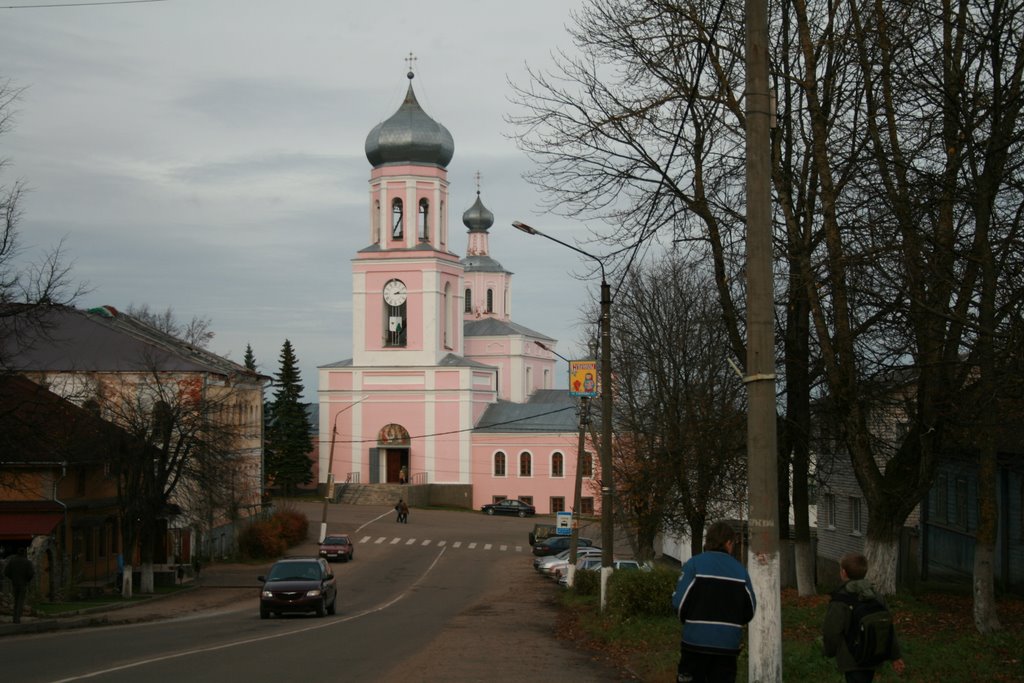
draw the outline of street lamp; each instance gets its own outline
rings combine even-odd
[[[577,458],[574,489],[573,515],[574,521],[571,532],[569,555],[569,564],[567,568],[567,583],[569,587],[574,586],[576,565],[578,557],[578,543],[581,512],[582,484],[586,429],[589,424],[590,396],[581,396],[579,411],[579,432],[577,448]],[[535,340],[534,343],[541,348],[553,354],[571,365],[571,361],[543,343]],[[595,356],[596,339],[591,345],[591,357]]]
[[[514,221],[511,226],[530,235],[540,236],[566,247],[598,263],[601,270],[601,286],[600,305],[601,309],[600,328],[601,365],[600,369],[602,434],[600,447],[601,481],[602,568],[601,575],[601,610],[605,608],[607,579],[612,570],[614,536],[614,526],[612,510],[614,491],[614,480],[612,466],[612,392],[611,369],[611,298],[610,287],[607,282],[604,264],[600,258],[577,247],[546,234],[520,221]]]
[[[333,496],[334,486],[333,463],[334,448],[337,434],[337,421],[340,416],[351,408],[369,398],[369,396],[363,396],[360,399],[349,404],[335,414],[332,426],[327,478],[325,485],[322,514],[319,537],[319,543],[323,543],[326,536],[327,528],[327,523],[328,503]]]

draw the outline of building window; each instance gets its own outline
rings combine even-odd
[[[519,500],[529,505],[533,505],[534,504],[532,496],[519,496],[518,499]]]
[[[583,515],[594,515],[594,501],[593,497],[581,497],[580,514]]]
[[[493,303],[494,294],[493,296],[493,290],[489,289],[488,288],[486,296],[486,313],[494,313]]]
[[[849,500],[850,507],[851,531],[854,535],[862,535],[866,532],[863,513],[862,499],[852,496]]]
[[[581,460],[582,476],[588,478],[593,478],[593,454],[589,452],[585,452]]]
[[[401,239],[403,236],[403,209],[402,200],[395,198],[392,203],[392,239]]]
[[[565,497],[550,497],[550,511],[552,514],[565,511]]]
[[[519,475],[522,477],[528,477],[532,476],[532,455],[528,452],[525,451],[520,454],[519,463]]]
[[[968,504],[967,497],[968,491],[966,478],[958,477],[955,483],[955,523],[958,528],[967,530],[968,526]]]
[[[464,313],[472,313],[472,294],[471,289],[467,288],[465,289],[464,304]]]
[[[836,519],[836,505],[835,496],[832,494],[825,494],[824,501],[825,524],[827,529],[835,529]]]
[[[552,455],[551,464],[551,477],[555,477],[560,478],[564,476],[564,457],[562,453],[557,452]]]
[[[427,241],[429,238],[429,203],[427,199],[424,198],[419,200],[418,211],[418,227],[419,231],[418,236],[420,241]]]
[[[443,347],[447,349],[452,349],[452,340],[453,334],[452,323],[454,316],[451,310],[452,303],[451,298],[451,283],[446,283],[444,288],[443,307]]]
[[[494,467],[493,469],[495,477],[506,477],[506,455],[500,451],[494,454]]]
[[[948,495],[948,489],[949,483],[947,474],[941,474],[937,476],[934,488],[934,519],[936,523],[947,524],[949,520]]]
[[[503,495],[496,495],[492,496],[492,503],[498,503],[502,501],[507,499],[507,496]]]

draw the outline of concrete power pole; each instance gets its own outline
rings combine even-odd
[[[747,75],[745,99],[746,131],[747,239],[747,339],[748,433],[749,548],[747,563],[757,600],[757,610],[749,628],[749,682],[782,682],[780,569],[777,502],[778,498],[774,334],[773,269],[771,225],[772,220],[770,192],[771,170],[770,148],[771,102],[769,92],[767,0],[746,0],[746,67]]]

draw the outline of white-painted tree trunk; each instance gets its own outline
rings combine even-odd
[[[123,568],[122,577],[121,594],[123,598],[130,599],[133,594],[133,583],[132,579],[133,571],[133,566],[125,564]]]
[[[140,593],[145,594],[151,594],[155,592],[154,585],[154,574],[152,562],[142,562],[140,569]]]
[[[815,595],[817,591],[814,579],[814,565],[816,560],[812,553],[811,544],[807,542],[796,541],[795,546],[795,552],[794,552],[798,594],[803,597],[811,596]]]
[[[865,554],[868,564],[868,572],[867,577],[878,591],[884,595],[893,595],[896,591],[896,578],[898,554],[898,540],[879,541],[868,538],[865,541]]]
[[[773,557],[749,557],[747,564],[755,594],[756,606],[754,618],[748,628],[749,641],[748,680],[752,683],[776,683],[782,681],[782,658],[780,561],[777,554]]]

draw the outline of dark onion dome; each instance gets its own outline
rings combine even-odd
[[[465,226],[472,232],[486,232],[494,224],[494,214],[482,204],[479,191],[478,191],[475,203],[468,209],[464,213],[462,219]]]
[[[412,86],[413,72],[407,74],[410,81],[405,100],[395,114],[373,128],[367,137],[365,145],[365,155],[374,168],[387,164],[413,163],[435,165],[445,169],[454,155],[454,141],[448,130],[425,113],[416,99]]]

